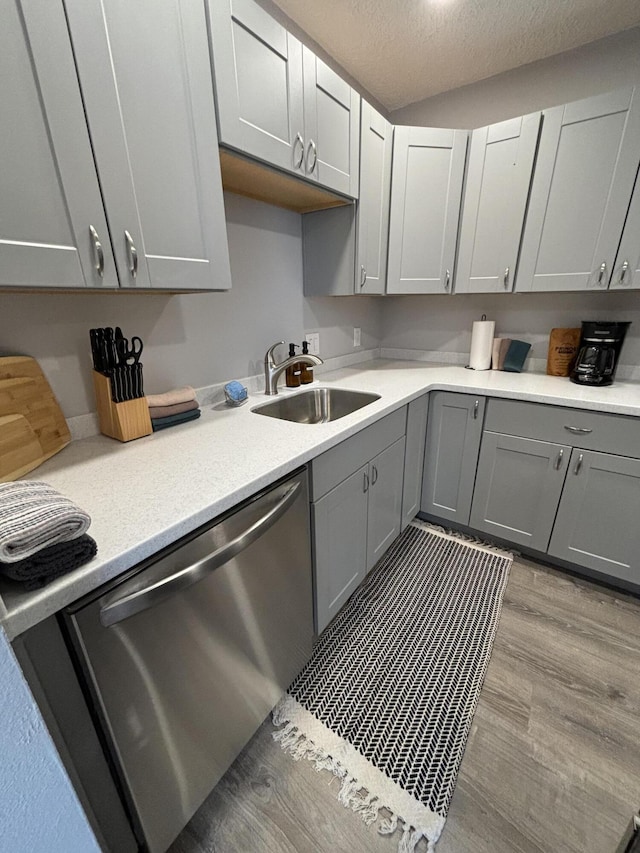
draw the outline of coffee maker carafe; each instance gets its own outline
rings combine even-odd
[[[582,336],[574,367],[570,376],[571,381],[577,384],[593,386],[606,386],[612,384],[625,335],[630,322],[612,322],[582,321]]]

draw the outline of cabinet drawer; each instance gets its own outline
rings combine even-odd
[[[405,434],[407,406],[405,406],[359,432],[313,460],[312,467],[312,500],[316,500],[333,488],[371,460],[375,456]]]
[[[485,430],[609,453],[636,457],[640,456],[640,418],[555,406],[494,398],[488,401],[485,422]]]

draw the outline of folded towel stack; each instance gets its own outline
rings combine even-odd
[[[158,431],[172,426],[199,418],[201,413],[194,389],[190,385],[157,395],[147,395],[147,399],[153,430]]]
[[[96,542],[85,533],[92,522],[88,514],[44,482],[21,482],[0,484],[0,574],[22,582],[27,589],[36,589],[91,560],[97,552]]]

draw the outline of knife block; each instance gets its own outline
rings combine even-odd
[[[126,442],[152,433],[152,426],[148,406],[145,397],[118,403],[113,403],[110,379],[97,371],[93,371],[93,377],[100,431],[104,434],[122,442]]]

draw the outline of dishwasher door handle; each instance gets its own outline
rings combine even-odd
[[[110,627],[132,616],[155,606],[173,594],[186,589],[229,561],[259,538],[281,518],[295,500],[301,483],[297,482],[290,486],[275,506],[242,533],[225,545],[203,558],[163,579],[103,606],[100,611],[100,621],[103,626]]]

